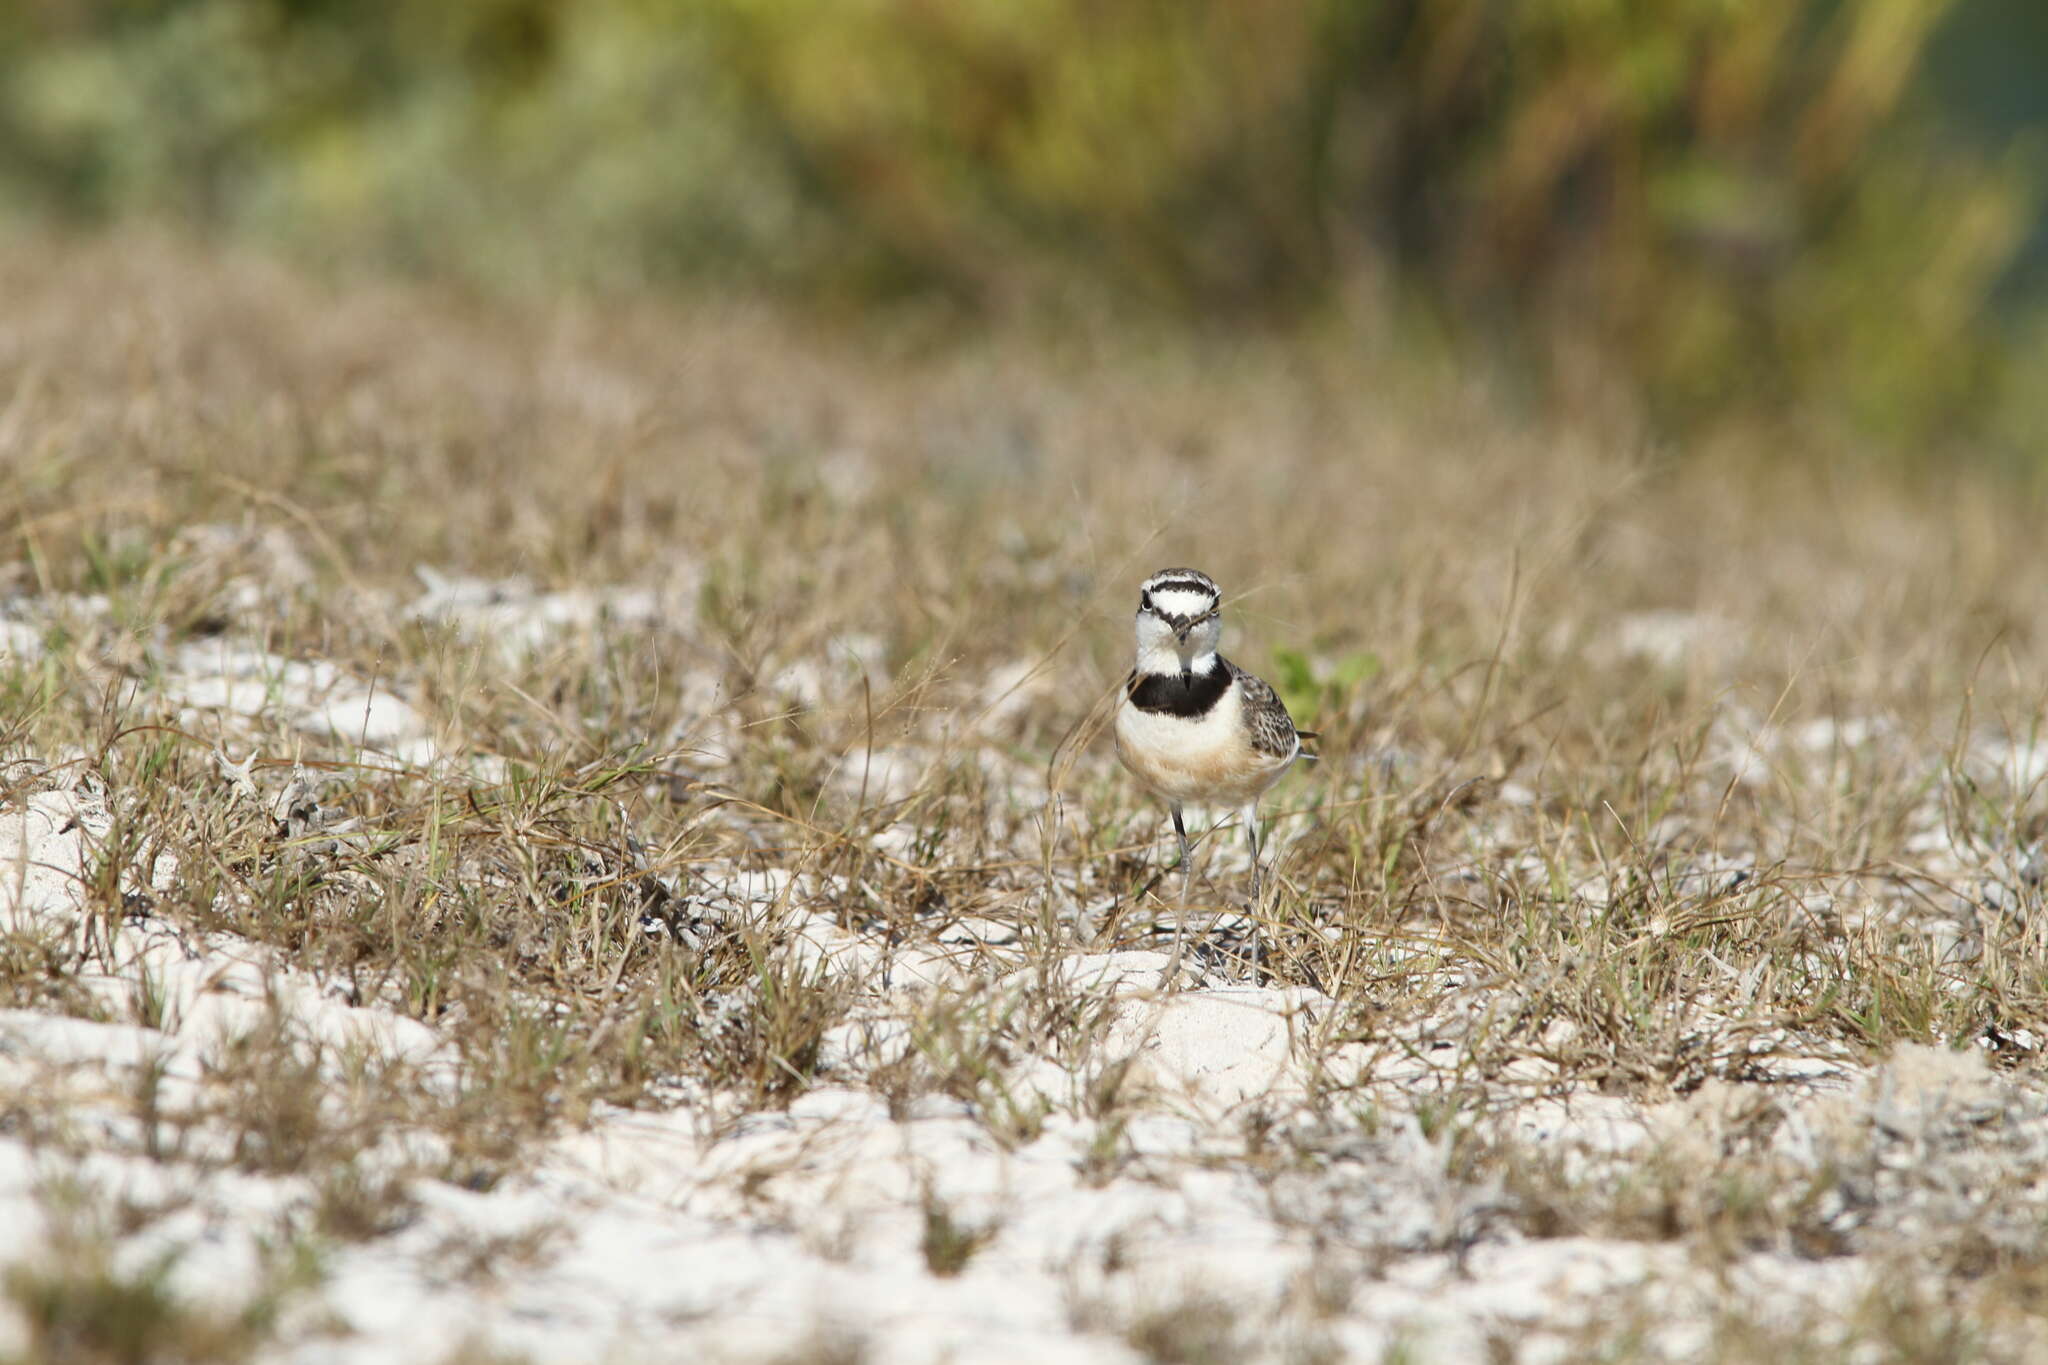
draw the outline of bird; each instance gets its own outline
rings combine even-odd
[[[1136,658],[1115,710],[1114,737],[1120,763],[1151,793],[1167,803],[1179,844],[1183,876],[1182,913],[1177,919],[1168,977],[1178,970],[1184,939],[1186,904],[1192,897],[1193,865],[1182,809],[1185,803],[1237,806],[1242,811],[1252,856],[1252,900],[1256,907],[1261,884],[1257,810],[1259,801],[1299,759],[1315,759],[1303,742],[1317,739],[1315,732],[1299,730],[1271,685],[1219,654],[1221,592],[1209,575],[1190,568],[1167,568],[1150,575],[1141,586],[1135,621]]]

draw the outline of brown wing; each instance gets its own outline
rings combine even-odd
[[[1298,751],[1300,741],[1298,732],[1284,704],[1272,688],[1262,679],[1225,660],[1226,664],[1239,683],[1242,693],[1244,715],[1254,749],[1278,757],[1290,757]]]

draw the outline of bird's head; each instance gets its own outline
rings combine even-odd
[[[1144,672],[1191,672],[1216,653],[1220,637],[1220,594],[1214,581],[1204,574],[1188,568],[1168,568],[1151,575],[1142,585],[1135,626],[1140,668]]]

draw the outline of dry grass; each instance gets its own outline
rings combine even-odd
[[[164,1209],[111,1205],[74,1186],[56,1182],[41,1192],[42,1212],[51,1232],[47,1256],[8,1268],[0,1293],[22,1320],[26,1339],[19,1359],[26,1365],[74,1361],[86,1365],[141,1365],[145,1362],[231,1362],[248,1359],[273,1332],[281,1310],[315,1278],[307,1247],[280,1240],[253,1283],[238,1286],[239,1307],[194,1303],[171,1286],[181,1253],[172,1247],[137,1263],[116,1258],[121,1238],[162,1216]]]
[[[1084,722],[1124,666],[1133,585],[1156,566],[1197,562],[1230,593],[1225,650],[1280,683],[1327,755],[1275,793],[1277,890],[1258,908],[1267,956],[1213,972],[1321,989],[1339,1004],[1315,1037],[1396,1063],[1426,1131],[1500,1192],[1488,1226],[1681,1243],[1708,1264],[1760,1246],[1816,1258],[1893,1249],[1902,1227],[1868,1202],[1891,1158],[1795,1181],[1766,1153],[1770,1103],[1730,1125],[1711,1165],[1590,1171],[1532,1161],[1494,1121],[1543,1096],[1598,1094],[1653,1103],[1773,1079],[1785,1058],[1872,1062],[1904,1043],[1986,1048],[2015,1077],[2035,1074],[2048,988],[2040,887],[2043,565],[2029,497],[1964,469],[1914,484],[1773,449],[1671,456],[1601,415],[1527,416],[1496,395],[1435,384],[1391,350],[1146,339],[844,335],[738,306],[579,305],[523,314],[361,282],[327,286],[133,237],[87,247],[19,240],[0,248],[0,585],[42,648],[0,663],[2,785],[81,773],[108,792],[117,821],[85,890],[97,933],[79,952],[21,931],[0,939],[0,1000],[86,1014],[74,981],[136,916],[274,945],[341,995],[435,1025],[455,1047],[454,1082],[364,1060],[342,1103],[319,1078],[348,1063],[272,1033],[221,1054],[215,1113],[164,1116],[134,1097],[158,1151],[194,1124],[226,1125],[235,1167],[316,1176],[323,1236],[374,1239],[407,1225],[403,1179],[348,1163],[365,1134],[398,1122],[441,1135],[439,1158],[402,1169],[487,1189],[547,1135],[607,1107],[716,1095],[725,1120],[802,1095],[858,993],[773,930],[799,906],[890,952],[940,948],[1010,987],[934,991],[897,1060],[868,1078],[901,1114],[930,1094],[968,1101],[1003,1143],[1029,1142],[1043,1114],[1004,1088],[1018,1057],[1050,1057],[1083,1077],[1111,1171],[1128,1098],[1083,1000],[1051,968],[1063,953],[1152,944],[1171,839]],[[1857,1340],[1907,1342],[1891,1360],[1992,1359],[1970,1320],[2036,1301],[2048,1255],[1982,1198],[1921,1241],[1924,1295],[1888,1300],[1841,1343],[1737,1321],[1717,1328],[1717,1358],[1845,1359]],[[275,718],[235,724],[155,690],[181,649],[239,637],[411,704],[449,761],[419,764]],[[424,568],[561,589],[647,588],[661,610],[521,649],[410,614]],[[1388,1102],[1334,1077],[1316,1100],[1329,1126],[1252,1143],[1276,1172],[1323,1160]],[[1129,1341],[1154,1360],[1225,1359],[1194,1317],[1132,1322]],[[933,1201],[925,1252],[941,1276],[968,1265],[984,1232]],[[1242,842],[1229,830],[1202,842],[1209,905],[1239,908]],[[766,921],[719,915],[733,874],[776,878]],[[2031,1148],[1984,1169],[1993,1190],[2041,1172]],[[1618,1320],[1588,1337],[1607,1360],[1647,1350]],[[56,1289],[20,1282],[53,1331],[66,1330]],[[222,774],[254,744],[244,787]]]

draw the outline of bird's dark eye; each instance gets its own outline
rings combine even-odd
[[[1145,611],[1154,611],[1155,609],[1150,596],[1149,591],[1141,591],[1140,610]]]

